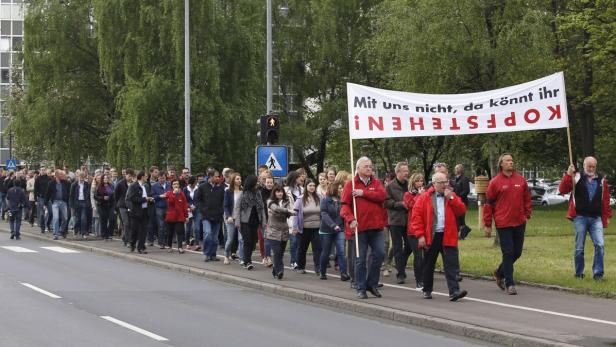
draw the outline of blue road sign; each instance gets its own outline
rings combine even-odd
[[[257,168],[262,165],[266,165],[272,173],[274,177],[286,177],[288,173],[288,150],[286,146],[269,146],[261,145],[256,147],[256,166]]]
[[[15,159],[10,159],[6,160],[6,169],[9,170],[16,170],[17,168],[17,160]]]

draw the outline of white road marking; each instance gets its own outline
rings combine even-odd
[[[524,306],[509,304],[488,300],[469,297],[468,296],[460,300],[477,302],[492,305],[527,311],[568,318],[609,325],[616,326],[616,322],[588,317],[569,314],[553,311],[540,309]],[[384,287],[388,287],[411,291],[420,292],[421,289],[406,287],[399,285],[388,284],[384,283]],[[450,296],[446,293],[432,291],[433,295],[449,297]],[[198,254],[202,254],[203,253],[190,250],[186,250],[186,252]],[[327,273],[327,276],[338,278],[341,276]],[[285,266],[285,269],[294,270],[290,267]],[[253,264],[263,265],[260,261]],[[224,255],[216,255],[220,258],[224,258]],[[315,273],[314,271],[306,270],[309,273]]]
[[[61,253],[80,253],[80,251],[75,250],[62,247],[53,246],[51,247],[41,247],[41,248],[56,252]]]
[[[16,246],[0,246],[3,248],[14,252],[21,253],[38,253],[38,251],[32,250],[27,248]]]
[[[100,316],[101,318],[118,325],[136,332],[151,338],[158,341],[168,341],[168,339],[148,331],[135,326],[117,319],[109,316]]]
[[[37,287],[33,285],[28,283],[20,282],[20,284],[33,290],[50,297],[56,299],[61,299],[61,297],[57,295],[42,289]]]

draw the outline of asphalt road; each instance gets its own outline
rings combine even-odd
[[[374,346],[414,345],[421,346],[472,346],[480,343],[449,336],[434,331],[415,329],[387,322],[364,318],[275,297],[181,273],[110,257],[85,252],[67,253],[69,249],[55,243],[24,238],[20,241],[9,240],[7,234],[1,233],[0,241],[0,346],[159,346],[163,345],[182,346]],[[5,248],[19,245],[24,249]]]

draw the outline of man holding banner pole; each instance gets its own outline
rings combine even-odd
[[[373,175],[373,163],[368,157],[360,157],[356,165],[356,174],[352,181],[346,182],[341,198],[341,215],[351,230],[356,230],[356,246],[359,250],[356,260],[355,275],[357,286],[357,297],[361,299],[367,299],[366,290],[376,297],[382,297],[377,288],[380,275],[380,267],[384,258],[384,236],[383,229],[387,222],[387,213],[383,206],[387,194],[382,182]],[[366,263],[369,246],[371,250],[372,258],[369,269],[366,269]]]

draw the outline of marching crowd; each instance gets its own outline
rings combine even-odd
[[[19,240],[21,220],[38,225],[41,233],[52,232],[54,239],[65,238],[71,229],[78,238],[96,237],[111,241],[113,235],[119,235],[129,251],[147,254],[147,246],[183,253],[187,249],[202,251],[206,262],[219,261],[217,254],[219,246],[224,249],[223,263],[228,265],[237,260],[246,270],[253,270],[253,252],[258,244],[262,264],[272,269],[272,277],[281,280],[284,276],[284,259],[288,245],[289,266],[300,273],[306,274],[308,249],[311,249],[314,270],[321,280],[326,280],[333,255],[334,271],[339,271],[341,281],[350,281],[359,298],[366,299],[368,293],[380,298],[380,275],[389,276],[391,262],[395,264],[397,283],[407,282],[406,267],[411,254],[415,285],[422,290],[424,299],[432,299],[435,264],[440,253],[451,302],[468,295],[461,287],[458,241],[465,238],[471,230],[464,222],[470,186],[462,165],[455,166],[455,177],[450,177],[446,164],[436,164],[430,182],[419,173],[410,174],[407,162],[399,162],[383,182],[374,175],[371,159],[363,157],[356,162],[356,175],[331,168],[318,175],[318,182],[308,178],[304,169],[290,172],[284,181],[276,180],[266,166],[258,168],[258,174],[245,177],[231,169],[218,170],[211,168],[204,174],[193,175],[185,167],[178,176],[173,166],[164,171],[153,165],[147,172],[125,169],[119,172],[114,168],[98,169],[91,175],[85,166],[73,173],[66,170],[41,168],[34,170],[0,171],[0,206],[2,217],[10,222],[11,238]],[[531,216],[531,198],[526,180],[515,171],[512,155],[504,154],[498,160],[499,173],[488,184],[483,220],[486,232],[491,233],[493,221],[496,227],[502,252],[502,262],[492,273],[499,288],[511,295],[517,294],[513,277],[514,264],[522,253],[526,222]],[[560,188],[562,193],[573,192],[567,217],[573,220],[576,232],[575,277],[584,278],[584,236],[589,233],[595,246],[593,278],[603,279],[603,230],[611,214],[607,181],[596,173],[596,159],[589,157],[584,162],[584,170],[578,173],[573,165],[564,176]]]

